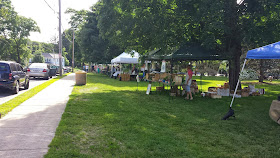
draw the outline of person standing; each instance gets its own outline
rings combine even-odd
[[[187,95],[185,99],[190,100],[188,99],[192,100],[193,100],[193,99],[190,87],[191,86],[192,78],[193,73],[191,68],[193,67],[190,65],[187,66],[186,79],[185,83],[186,87],[185,89],[187,94]]]
[[[89,68],[89,66],[88,65],[84,66],[86,67],[86,72],[88,72]]]

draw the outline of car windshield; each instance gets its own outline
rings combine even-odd
[[[7,64],[0,63],[0,72],[5,72],[9,70],[9,68]]]
[[[56,69],[57,67],[55,65],[51,65],[51,69]]]
[[[47,65],[42,63],[34,63],[30,65],[29,68],[47,68]]]

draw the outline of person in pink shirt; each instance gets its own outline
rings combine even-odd
[[[187,95],[185,99],[189,100],[187,99],[193,100],[193,99],[190,87],[191,86],[192,78],[193,73],[191,68],[193,67],[190,65],[188,65],[187,68],[186,78],[185,82],[186,88],[185,88]]]

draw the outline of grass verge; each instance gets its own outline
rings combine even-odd
[[[57,76],[57,77],[45,82],[44,83],[33,88],[25,92],[10,100],[0,105],[0,112],[2,116],[2,117],[6,115],[9,112],[22,103],[35,95],[53,83],[62,78],[68,75],[69,74],[65,74],[61,76]]]
[[[234,103],[234,109],[236,113],[236,119],[222,121],[221,118],[227,113],[231,98],[225,97],[218,99],[203,98],[198,95],[191,101],[184,100],[183,97],[170,98],[167,93],[155,93],[154,90],[158,83],[154,83],[153,92],[149,95],[145,95],[148,82],[141,82],[138,86],[138,92],[136,82],[123,82],[109,78],[106,76],[95,74],[88,74],[87,85],[83,86],[75,86],[72,93],[54,138],[50,145],[49,151],[45,157],[148,157],[244,157],[279,157],[280,153],[279,146],[280,135],[279,134],[280,127],[269,118],[268,111],[272,100],[276,99],[280,89],[279,82],[274,85],[264,84],[255,85],[266,89],[266,94],[262,96],[255,96],[244,98],[238,98]],[[202,81],[203,89],[223,83],[227,78],[204,77]]]

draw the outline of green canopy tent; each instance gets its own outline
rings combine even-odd
[[[161,49],[157,49],[150,52],[148,54],[145,58],[145,60],[156,61],[161,61],[163,60],[170,61],[171,65],[172,68],[173,66],[173,61],[182,61],[191,60],[195,61],[202,60],[228,60],[229,58],[229,56],[223,55],[214,50],[205,49],[205,48],[200,45],[194,44],[189,44],[191,45],[186,45],[182,46],[178,49],[165,50]],[[171,68],[171,72],[172,74],[172,70]]]
[[[223,54],[223,55],[214,50],[210,50],[205,48],[200,45],[194,44],[188,44],[190,45],[186,45],[182,46],[178,49],[165,50],[161,49],[157,49],[150,52],[148,54],[145,58],[145,60],[156,61],[161,61],[163,60],[170,61],[171,65],[171,67],[173,67],[173,62],[176,61],[182,61],[191,60],[195,61],[202,60],[228,60],[229,58],[230,57]],[[201,75],[200,80],[202,80],[202,76]],[[171,69],[171,74],[172,72],[172,68]]]
[[[154,61],[152,60],[158,61],[162,60],[173,61],[177,61],[196,60],[194,61],[201,60],[227,60],[230,58],[215,51],[216,50],[210,50],[206,49],[199,45],[186,45],[184,46],[183,46],[178,49],[167,50],[159,49],[154,50],[149,53],[148,54],[145,59]]]

